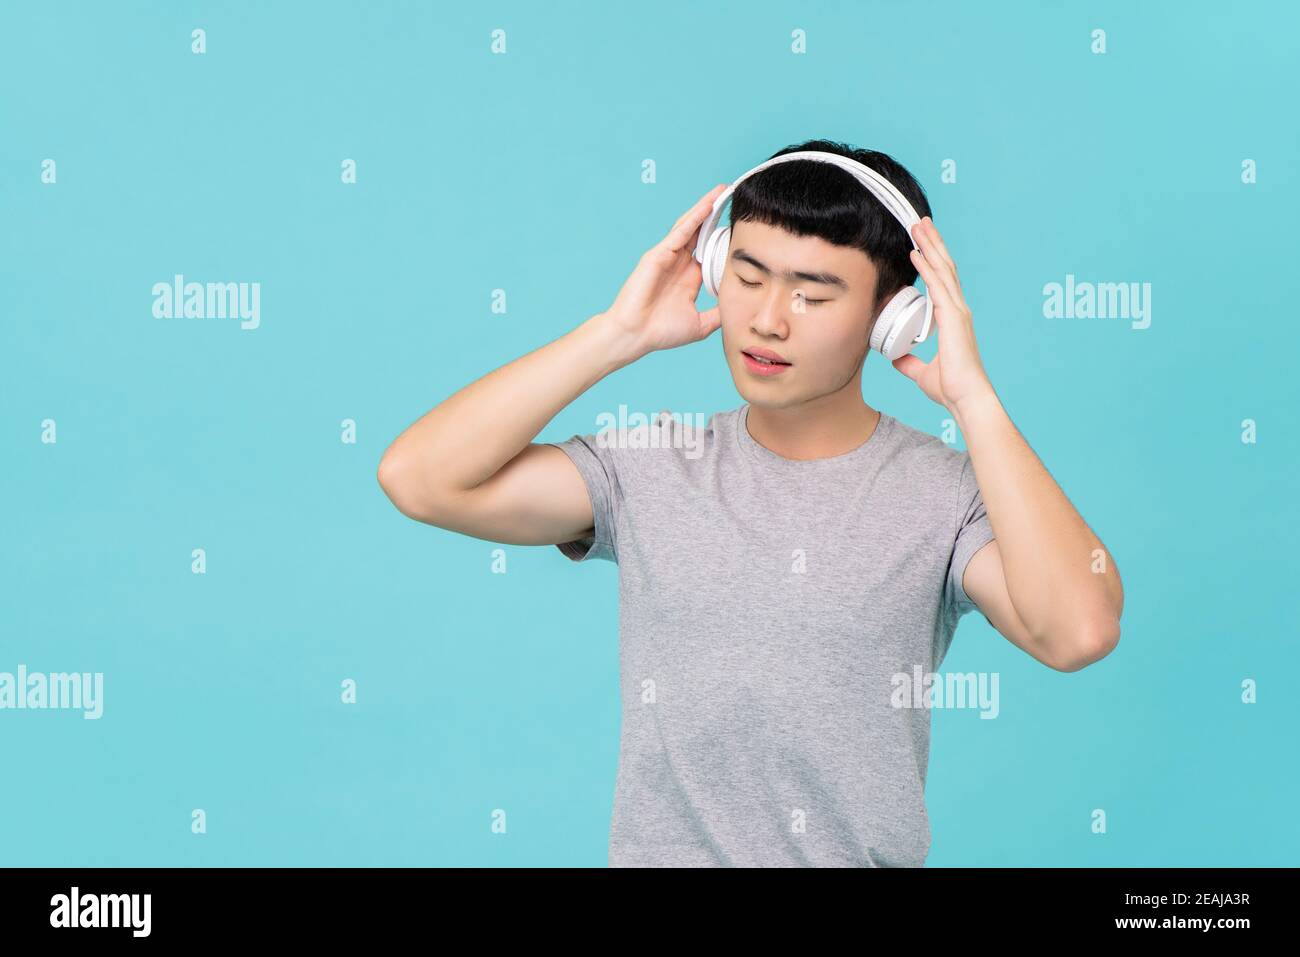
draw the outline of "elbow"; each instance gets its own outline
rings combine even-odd
[[[377,481],[384,493],[395,502],[396,491],[399,485],[397,461],[391,446],[382,456],[377,469]]]
[[[1081,628],[1071,641],[1066,643],[1066,651],[1058,655],[1052,663],[1054,669],[1063,672],[1076,672],[1097,662],[1109,655],[1117,646],[1120,635],[1120,628],[1118,620],[1108,619],[1103,621],[1091,623]]]
[[[383,455],[377,469],[377,481],[384,493],[397,510],[407,517],[420,521],[430,521],[430,516],[414,492],[408,470],[390,447]]]

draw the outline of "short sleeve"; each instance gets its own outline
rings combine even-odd
[[[970,560],[979,549],[995,538],[968,453],[963,452],[956,503],[957,531],[945,587],[945,607],[955,620],[977,607],[967,594],[963,584],[964,573]]]
[[[608,447],[596,434],[576,435],[562,442],[548,443],[564,451],[577,468],[585,484],[591,504],[594,530],[592,535],[556,546],[565,556],[576,562],[599,559],[617,563],[616,522],[620,488],[615,449]]]

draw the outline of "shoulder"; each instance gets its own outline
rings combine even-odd
[[[937,436],[919,429],[891,416],[890,458],[893,468],[912,482],[939,492],[956,492],[966,479],[965,475],[969,470],[969,453],[950,445]]]
[[[671,460],[693,460],[715,455],[734,425],[737,410],[710,414],[663,409],[656,413],[630,411],[624,404],[615,411],[602,412],[596,418],[594,432],[554,443],[562,447],[581,445],[611,466],[629,472],[641,469],[661,470]]]

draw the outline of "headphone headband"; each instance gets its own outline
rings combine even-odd
[[[910,229],[921,220],[909,201],[882,175],[853,159],[825,151],[797,151],[772,158],[746,172],[732,183],[714,202],[709,215],[701,227],[694,256],[702,263],[705,243],[720,218],[722,209],[738,185],[753,174],[779,163],[797,160],[809,160],[829,163],[853,175],[890,213],[903,227],[914,248],[919,248]]]

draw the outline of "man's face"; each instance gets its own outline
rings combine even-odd
[[[819,237],[795,235],[766,224],[744,221],[734,225],[718,298],[725,355],[738,390],[749,404],[777,408],[795,406],[841,389],[858,379],[868,346],[878,270],[863,251],[831,244]],[[789,365],[765,366],[744,354],[764,349],[784,359]]]

